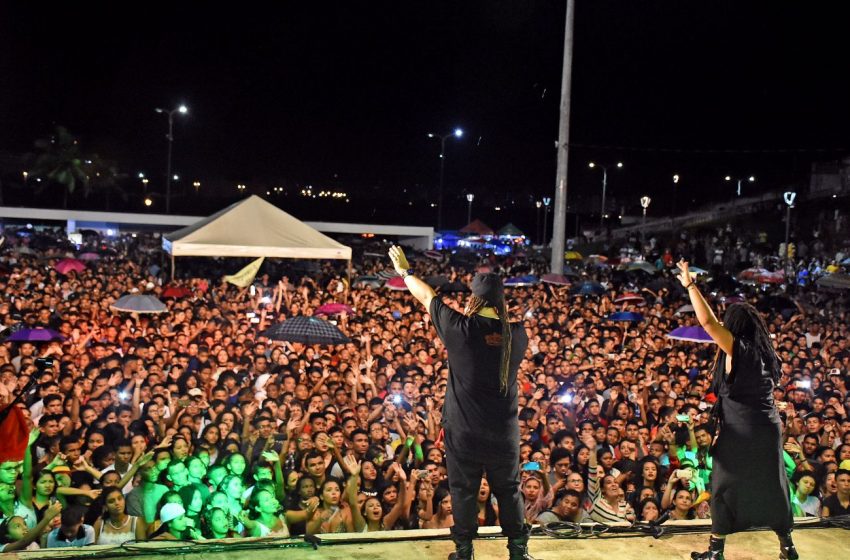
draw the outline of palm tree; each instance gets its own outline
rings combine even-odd
[[[119,172],[117,163],[111,160],[103,159],[97,154],[93,154],[86,159],[83,167],[87,177],[88,188],[83,195],[87,197],[90,192],[95,192],[102,193],[105,198],[105,207],[108,212],[110,206],[111,194],[116,193],[126,203],[128,199],[128,194],[120,185],[121,182],[127,179],[127,174]]]
[[[63,190],[63,200],[62,207],[67,209],[68,195],[73,194],[77,188],[82,187],[87,195],[89,190],[89,178],[85,171],[78,140],[65,128],[61,126],[57,126],[53,134],[48,138],[40,139],[35,142],[35,147],[41,152],[36,155],[32,173],[33,177],[46,179],[48,183],[58,184]]]

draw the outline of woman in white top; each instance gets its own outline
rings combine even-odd
[[[124,495],[118,487],[109,487],[103,490],[102,497],[104,504],[104,515],[96,520],[94,525],[95,539],[95,544],[120,544],[130,541],[142,541],[146,539],[146,525],[144,520],[126,513]]]
[[[273,536],[287,539],[290,535],[289,530],[281,505],[272,492],[266,489],[255,489],[251,496],[248,508],[242,512],[241,519],[248,531],[248,536],[257,537]]]

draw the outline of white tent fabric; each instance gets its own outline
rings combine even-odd
[[[163,236],[163,250],[173,256],[265,257],[312,259],[351,259],[351,248],[337,242],[257,196],[252,196],[192,225]]]

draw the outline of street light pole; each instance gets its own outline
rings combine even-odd
[[[791,211],[794,205],[796,196],[796,192],[784,192],[784,200],[787,206],[786,217],[785,245],[784,264],[784,268],[786,272],[786,283],[789,279],[788,278],[790,255],[790,227]]]
[[[542,205],[542,201],[538,200],[534,202],[537,209],[536,214],[536,220],[535,235],[540,237],[537,237],[541,245],[543,244],[542,239],[541,229],[540,216]]]
[[[547,228],[548,210],[551,203],[551,197],[544,197],[543,200],[544,209],[543,210],[543,239],[542,239],[544,248],[547,244],[546,238],[547,232]]]
[[[600,218],[600,230],[604,231],[604,224],[606,203],[607,183],[607,165],[603,165],[593,162],[589,162],[588,166],[593,169],[597,167],[601,168],[603,172],[602,187],[602,200]],[[618,168],[623,168],[623,163],[618,161],[615,166]]]
[[[467,224],[471,223],[471,215],[472,203],[474,199],[474,195],[473,193],[469,193],[465,196],[468,202],[468,211]]]
[[[172,172],[172,155],[173,133],[173,113],[178,112],[185,115],[188,111],[186,105],[181,105],[173,110],[166,110],[159,108],[154,109],[158,113],[163,113],[167,115],[168,119],[168,131],[167,138],[168,142],[167,157],[166,187],[165,208],[166,215],[170,213],[171,188]]]
[[[457,128],[449,134],[440,135],[433,133],[429,133],[426,135],[430,138],[439,138],[441,142],[440,155],[440,169],[439,184],[438,199],[437,232],[442,229],[443,190],[444,184],[444,175],[445,153],[446,139],[452,137],[460,138],[463,134],[463,129]]]
[[[670,222],[672,227],[675,218],[676,206],[676,196],[677,192],[676,185],[679,183],[680,177],[678,174],[673,174],[673,181],[671,209],[671,220]]]
[[[646,236],[646,230],[645,226],[646,224],[646,220],[647,210],[651,202],[651,198],[648,196],[644,196],[640,198],[640,203],[643,210],[642,226],[641,231],[642,229],[642,237],[645,242]]]
[[[755,182],[755,176],[751,175],[745,179],[743,178],[734,178],[728,175],[724,177],[727,182],[734,180],[737,182],[737,188],[736,193],[738,197],[742,196],[742,182],[745,180],[749,182]]]

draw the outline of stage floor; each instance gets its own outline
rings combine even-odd
[[[385,540],[378,542],[322,545],[316,550],[296,541],[288,541],[297,546],[282,548],[286,541],[239,540],[229,543],[214,541],[198,544],[161,541],[122,548],[93,546],[84,548],[44,550],[34,552],[3,554],[4,558],[49,559],[54,560],[86,557],[159,560],[195,556],[218,560],[242,559],[259,560],[279,560],[282,556],[289,560],[410,560],[427,559],[444,560],[453,549],[451,541],[444,539],[401,540],[387,539],[393,534],[384,534]],[[548,537],[532,537],[529,551],[539,560],[578,559],[583,560],[621,560],[630,559],[653,560],[689,560],[691,550],[703,550],[707,542],[706,534],[683,534],[655,539],[651,537],[610,536],[576,539],[555,539]],[[802,559],[839,560],[850,557],[850,531],[839,529],[799,529],[793,535]],[[778,556],[778,545],[775,535],[768,531],[755,531],[730,536],[727,544],[726,558],[730,560],[775,560]],[[505,539],[483,538],[475,541],[476,560],[506,559]],[[250,542],[257,548],[246,549],[241,546]]]

